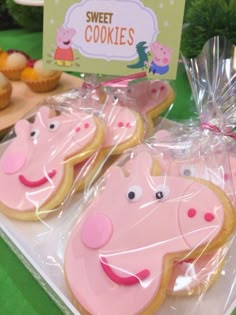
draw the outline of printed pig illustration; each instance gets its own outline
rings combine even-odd
[[[54,58],[59,66],[65,65],[66,66],[70,66],[72,61],[74,60],[74,57],[72,47],[72,39],[76,33],[76,30],[72,28],[67,28],[63,26],[61,26],[57,31],[57,38],[56,36],[57,47],[54,56]]]
[[[172,53],[172,49],[157,42],[155,42],[150,45],[151,54],[152,52],[153,56],[153,59],[150,65],[149,72],[153,73],[154,74],[158,74],[162,75],[166,74],[169,70],[169,65],[171,61]]]
[[[26,120],[22,120],[17,123],[15,127],[16,137],[12,140],[0,159],[0,211],[11,217],[21,220],[36,220],[45,216],[62,202],[70,190],[73,183],[73,170],[75,165],[92,155],[99,145],[102,140],[98,140],[97,133],[102,131],[97,119],[91,115],[83,112],[73,112],[75,113],[63,112],[57,116],[53,116],[49,108],[43,106],[38,110],[34,123],[30,123]]]
[[[150,154],[143,152],[136,156],[132,161],[129,173],[125,172],[118,166],[112,166],[105,174],[104,181],[100,182],[101,192],[96,191],[94,198],[88,205],[82,216],[70,235],[65,258],[65,272],[68,284],[77,305],[83,314],[123,315],[146,314],[153,314],[155,310],[159,308],[165,297],[169,279],[172,271],[173,262],[176,258],[195,257],[199,253],[218,247],[221,243],[226,240],[233,229],[234,223],[234,212],[224,193],[203,180],[196,180],[179,177],[158,176],[159,172],[159,167]]]

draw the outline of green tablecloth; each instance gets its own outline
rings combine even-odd
[[[23,265],[4,242],[0,238],[0,315],[57,315],[62,314],[61,312]],[[9,49],[20,49],[29,54],[33,59],[42,58],[42,33],[30,33],[24,30],[12,30],[8,31],[0,32],[0,47],[6,50]],[[177,91],[177,96],[176,101],[171,111],[167,117],[174,120],[180,120],[195,116],[195,109],[193,105],[189,105],[190,96],[191,94],[183,66],[179,65],[177,81],[173,84]]]

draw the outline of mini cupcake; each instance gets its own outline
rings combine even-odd
[[[1,51],[0,54],[0,70],[9,80],[13,80],[16,81],[20,79],[21,73],[24,69],[26,66],[27,62],[27,58],[23,53],[19,52],[11,52]]]
[[[9,104],[12,91],[12,87],[11,84],[7,78],[0,72],[0,110],[4,108]]]
[[[24,70],[21,75],[21,80],[26,83],[31,90],[38,93],[51,91],[52,90],[56,87],[60,79],[62,72],[56,70],[46,69],[43,67],[43,63],[41,59],[37,61],[32,60],[27,63],[27,67]]]

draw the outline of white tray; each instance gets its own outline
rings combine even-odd
[[[70,296],[65,282],[63,269],[64,261],[64,254],[68,238],[71,230],[75,224],[80,214],[79,203],[80,205],[80,195],[76,195],[70,202],[62,213],[60,219],[56,216],[50,218],[44,222],[20,222],[12,220],[0,214],[0,232],[3,238],[24,264],[65,314],[70,314],[79,315],[80,313],[75,309],[70,300]],[[228,254],[229,258],[225,265],[224,270],[217,281],[201,300],[197,297],[168,297],[156,315],[204,315],[208,314],[221,315],[230,315],[236,305],[236,238],[234,241]],[[4,148],[2,144],[0,151]]]

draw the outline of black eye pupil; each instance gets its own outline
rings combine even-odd
[[[187,170],[184,170],[184,175],[186,176],[190,176],[191,175],[191,171],[189,169],[185,169]]]
[[[50,124],[49,128],[52,129],[56,128],[55,127],[55,124]]]
[[[32,137],[34,137],[36,134],[35,130],[34,132],[33,130],[30,135]]]
[[[159,200],[163,198],[164,196],[163,192],[162,191],[158,191],[156,194],[156,198]]]
[[[131,201],[132,200],[135,198],[135,193],[131,191],[131,192],[128,193],[128,197]]]

